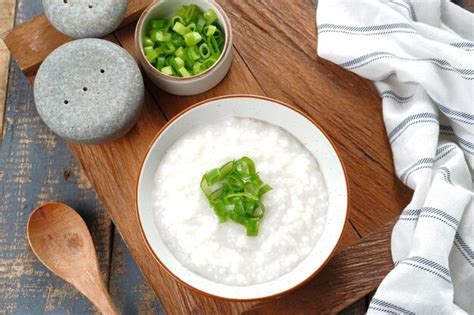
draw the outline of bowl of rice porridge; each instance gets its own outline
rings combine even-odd
[[[175,117],[162,128],[149,147],[138,177],[136,195],[136,212],[143,237],[150,252],[157,261],[174,279],[191,288],[209,296],[232,300],[256,300],[280,295],[304,284],[320,271],[333,255],[348,219],[348,188],[346,174],[338,152],[324,131],[304,113],[284,103],[260,96],[232,95],[212,99],[196,104]]]

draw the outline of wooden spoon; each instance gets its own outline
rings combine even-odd
[[[54,273],[71,284],[84,295],[104,314],[118,314],[108,293],[100,272],[92,238],[84,221],[75,210],[68,206],[60,203],[49,203],[39,207],[32,212],[28,221],[27,234],[29,243],[34,253],[43,264]]]

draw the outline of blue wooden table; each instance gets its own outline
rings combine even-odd
[[[63,141],[55,136],[42,122],[36,112],[33,101],[32,89],[18,67],[12,62],[10,71],[4,139],[0,154],[0,314],[87,314],[96,312],[88,301],[69,285],[49,272],[33,255],[27,243],[25,234],[28,217],[32,210],[42,203],[50,201],[60,201],[68,204],[78,210],[87,223],[92,233],[104,277],[107,281],[112,296],[119,310],[124,314],[162,313],[161,307],[153,291],[147,286],[140,272],[83,172]],[[41,1],[35,0],[18,0],[15,23],[19,24],[42,12]],[[345,312],[349,314],[363,314],[367,308],[366,301],[362,300]],[[472,5],[472,0],[466,2]]]
[[[43,203],[51,201],[61,201],[75,208],[85,220],[93,236],[102,272],[108,284],[113,300],[122,314],[151,314],[162,313],[159,302],[154,293],[145,282],[141,273],[85,175],[63,141],[53,134],[41,121],[34,106],[32,88],[13,60],[10,71],[5,118],[4,138],[0,152],[0,314],[88,314],[97,312],[93,306],[71,286],[48,271],[34,256],[28,245],[26,237],[26,226],[29,215],[34,208]],[[43,12],[40,0],[18,0],[15,21],[16,26]]]

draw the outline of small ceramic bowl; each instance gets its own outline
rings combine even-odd
[[[209,90],[218,84],[226,75],[231,65],[233,54],[233,41],[231,24],[229,19],[221,7],[213,0],[158,0],[147,8],[142,14],[137,24],[135,32],[135,47],[137,51],[139,61],[146,73],[153,83],[163,90],[172,94],[179,95],[195,95]],[[217,14],[219,23],[225,34],[225,44],[221,55],[214,65],[204,72],[194,76],[185,78],[168,76],[162,73],[147,61],[144,54],[142,41],[146,33],[146,27],[151,19],[162,18],[169,18],[177,11],[180,6],[189,4],[195,4],[205,11],[212,8]]]
[[[295,108],[275,100],[257,96],[235,95],[211,99],[197,104],[178,115],[162,128],[153,141],[142,164],[136,188],[136,210],[140,228],[148,249],[157,261],[170,275],[183,284],[206,295],[229,300],[255,300],[278,296],[302,285],[308,281],[322,269],[332,256],[339,242],[348,218],[348,189],[346,175],[339,154],[325,132],[310,118]],[[301,142],[317,160],[326,183],[328,192],[328,207],[326,221],[320,240],[307,257],[290,272],[269,282],[248,286],[235,286],[218,283],[202,277],[184,267],[173,255],[162,240],[155,219],[153,209],[153,179],[160,162],[167,151],[178,139],[194,127],[209,124],[230,117],[239,117],[257,119],[281,127]]]

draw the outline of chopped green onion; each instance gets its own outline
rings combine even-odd
[[[202,58],[206,59],[210,57],[211,53],[209,49],[207,44],[203,43],[205,44],[200,45],[199,50],[202,57]]]
[[[171,34],[163,32],[164,31],[158,31],[155,33],[155,37],[156,41],[162,42],[169,41],[171,38]]]
[[[153,40],[149,37],[144,37],[143,40],[143,46],[145,47],[149,47],[149,46],[153,47],[154,45],[154,41],[151,41]]]
[[[218,45],[216,40],[215,38],[211,36],[212,37],[208,37],[207,43],[210,50],[212,54],[216,53],[220,51],[219,45]]]
[[[184,60],[179,57],[176,57],[175,60],[178,70],[180,70],[178,69],[184,67]]]
[[[197,32],[191,32],[184,35],[184,39],[187,46],[193,46],[197,44],[202,40],[202,36]]]
[[[153,50],[147,54],[146,55],[146,59],[151,63],[153,63],[155,61],[159,54],[155,51],[157,50]]]
[[[198,74],[204,71],[204,68],[202,63],[200,62],[196,62],[193,66],[193,72],[194,74]]]
[[[242,157],[241,159],[228,162],[219,168],[212,169],[204,174],[201,181],[201,189],[205,195],[218,218],[220,223],[226,222],[229,218],[235,222],[245,226],[247,236],[254,236],[258,235],[260,222],[265,212],[265,207],[261,200],[262,196],[271,190],[270,186],[263,183],[258,174],[254,163],[249,157]],[[198,62],[194,64],[193,71],[197,72],[198,68],[202,64]]]
[[[266,184],[265,185],[261,187],[258,193],[259,197],[264,196],[262,195],[272,190],[271,186],[270,186]]]
[[[147,55],[151,53],[154,49],[152,46],[146,46],[148,47],[144,47],[145,56],[146,55]]]
[[[248,220],[245,224],[246,229],[247,233],[247,236],[257,236],[259,231],[259,229],[260,219],[256,218],[251,218],[253,219],[248,219]]]
[[[200,50],[196,47],[198,46],[193,46],[188,49],[188,54],[190,58],[194,61],[199,59],[200,57]]]
[[[166,58],[164,57],[158,57],[157,60],[157,65],[156,65],[158,69],[162,69],[165,65]]]
[[[227,195],[227,198],[240,197],[244,197],[257,201],[259,200],[258,197],[248,193],[234,193],[236,194],[231,194]]]
[[[159,48],[162,48],[163,53],[168,54],[174,53],[175,49],[174,45],[170,42],[167,42],[163,44],[164,45]]]
[[[205,27],[204,31],[206,34],[206,36],[210,36],[214,35],[215,31],[216,33],[217,27],[213,25],[208,25],[210,26],[206,26],[206,29]]]
[[[225,41],[225,38],[221,27],[218,22],[218,16],[213,10],[209,10],[204,13],[198,6],[192,4],[188,5],[182,5],[170,19],[151,19],[146,26],[147,34],[142,40],[143,51],[146,58],[152,65],[165,74],[173,76],[186,77],[196,75],[206,71],[216,63],[222,53]]]
[[[185,55],[183,47],[179,47],[175,52],[175,54],[176,56],[182,58],[180,59],[185,59]]]
[[[195,5],[188,5],[186,8],[185,21],[188,23],[192,21],[200,12],[199,8]]]
[[[182,19],[183,17],[183,24],[184,22],[184,18],[186,15],[187,5],[184,5],[180,7],[176,13],[176,15],[181,17]]]
[[[171,23],[174,26],[176,22],[178,22],[182,24],[184,24],[184,21],[182,17],[180,16],[174,16],[173,18],[172,16]]]
[[[173,31],[181,35],[184,35],[190,32],[190,29],[182,24],[183,23],[177,22],[176,22],[173,27]]]
[[[196,31],[201,32],[202,32],[206,24],[206,21],[202,18],[200,17],[198,20],[196,27]]]
[[[203,65],[205,69],[207,69],[211,67],[214,63],[215,62],[209,59],[205,59],[207,60],[204,60]]]
[[[211,9],[209,9],[209,10],[205,12],[203,16],[207,23],[210,24],[214,23],[217,19],[218,18],[215,12]]]
[[[166,49],[165,45],[162,45],[155,49],[159,55],[159,56],[166,55],[167,47]]]
[[[161,70],[161,72],[167,75],[173,75],[173,71],[171,66],[165,66],[167,67],[163,67]]]
[[[185,67],[182,67],[178,69],[178,72],[184,77],[188,77],[192,75],[187,71]]]
[[[159,19],[157,20],[151,20],[149,26],[153,29],[158,30],[162,29],[166,27],[168,23],[169,22],[163,19]]]
[[[170,42],[176,47],[180,47],[184,45],[184,40],[182,36],[176,33],[174,33],[173,32],[172,37]]]
[[[214,53],[208,60],[214,64],[218,59],[219,55],[218,53]]]

